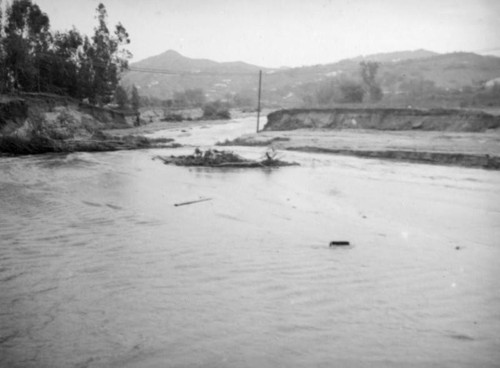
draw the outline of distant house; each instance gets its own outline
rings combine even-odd
[[[499,85],[500,87],[500,77],[494,79],[492,79],[484,83],[486,88],[491,88],[495,86],[495,85]]]

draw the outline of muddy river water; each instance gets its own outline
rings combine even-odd
[[[167,166],[152,158],[156,155],[192,152],[192,148],[0,158],[0,367],[369,367],[499,367],[500,354],[500,172],[299,153],[280,153],[283,159],[300,162],[301,166],[276,169],[203,169]],[[184,143],[204,145],[254,129],[249,119],[230,124],[165,133]],[[234,148],[244,156],[259,158],[264,148]],[[348,240],[350,247],[329,248],[329,241]],[[211,199],[183,207],[174,204],[199,199]]]

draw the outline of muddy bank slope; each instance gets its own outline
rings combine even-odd
[[[500,128],[500,116],[496,116],[480,111],[440,109],[414,109],[376,108],[334,108],[332,109],[298,109],[280,110],[270,113],[264,130],[268,131],[281,130],[290,130],[308,128],[335,129],[353,129],[400,130],[447,131],[462,132],[482,132],[487,130]]]
[[[125,135],[115,136],[111,133],[103,133],[104,129],[119,128],[126,129],[132,126],[131,118],[125,113],[82,103],[73,99],[62,96],[46,94],[24,94],[19,96],[0,96],[0,154],[7,155],[16,155],[58,152],[91,151],[104,151],[145,148],[149,148],[154,145],[168,143],[165,139],[156,141],[140,136]]]

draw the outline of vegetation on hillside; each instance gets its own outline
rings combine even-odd
[[[369,97],[369,101],[373,103],[381,100],[383,96],[383,92],[376,78],[377,72],[379,68],[380,63],[372,61],[362,61],[360,64],[360,71],[362,80],[365,87],[366,92]]]
[[[184,108],[201,108],[209,101],[220,100],[235,108],[256,109],[258,70],[263,69],[262,105],[269,107],[330,107],[340,104],[378,104],[386,106],[453,107],[500,106],[500,86],[485,83],[500,77],[500,58],[461,52],[440,55],[423,50],[375,55],[343,60],[332,64],[273,70],[243,63],[222,63],[201,59],[191,59],[171,51],[134,64],[134,71],[127,72],[121,82],[121,73],[127,69],[131,55],[125,47],[131,41],[124,25],[108,26],[106,6],[99,4],[96,9],[96,25],[91,36],[84,35],[74,28],[64,32],[51,30],[49,16],[32,0],[11,0],[0,15],[0,93],[37,92],[61,94],[101,105],[113,102],[121,109],[138,110],[141,105],[160,106],[173,110]],[[157,68],[172,70],[174,74],[164,75],[152,72]]]
[[[445,69],[444,74],[451,69],[455,70],[461,65],[465,73],[480,73],[485,67],[493,77],[495,69],[500,76],[500,58],[491,58],[490,64],[476,67],[473,63],[469,64],[455,62],[451,64],[451,60],[458,60],[448,57],[441,61],[444,65],[438,63],[434,64],[425,59],[384,64],[379,62],[365,61],[360,63],[358,69],[323,77],[318,81],[302,84],[296,88],[296,93],[300,99],[297,104],[306,107],[333,107],[344,103],[354,104],[363,102],[369,105],[377,104],[382,106],[401,107],[415,106],[424,107],[447,107],[451,108],[464,107],[483,107],[500,105],[500,84],[487,85],[485,80],[477,80],[470,85],[462,85],[457,81],[457,88],[445,87],[447,83],[439,73],[434,74],[434,70]],[[473,60],[482,60],[483,56],[476,55]],[[436,79],[427,79],[426,74],[433,75]],[[423,68],[414,68],[414,65],[421,65]],[[463,57],[459,54],[458,61]],[[432,58],[442,60],[436,56]]]
[[[217,100],[206,104],[203,107],[203,113],[202,120],[227,120],[231,118],[228,105],[221,102],[221,101]]]
[[[359,66],[359,75],[351,77],[340,76],[335,78],[326,78],[316,85],[316,88],[311,92],[306,92],[303,96],[304,103],[309,106],[318,106],[323,107],[341,103],[357,103],[368,102],[375,103],[380,101],[383,97],[383,93],[377,78],[377,74],[380,64],[377,62],[367,61],[369,62],[362,61]]]
[[[461,52],[445,54],[438,54],[422,50],[412,52],[399,52],[353,58],[329,64],[271,70],[263,68],[262,104],[267,107],[331,107],[340,104],[357,104],[360,100],[365,104],[398,107],[416,106],[421,107],[476,107],[500,105],[496,90],[485,83],[500,77],[500,58]],[[196,88],[202,89],[205,93],[207,100],[221,100],[229,103],[233,106],[247,109],[256,107],[258,78],[257,67],[230,68],[225,64],[192,59],[176,54],[175,58],[168,52],[152,58],[150,67],[148,59],[132,65],[145,68],[156,66],[170,70],[178,70],[180,74],[166,75],[133,71],[124,74],[124,84],[140,86],[146,104],[159,105],[167,101],[175,107],[172,97],[175,92]],[[377,65],[374,82],[370,87],[371,79],[364,80],[360,73],[361,61],[368,65]],[[330,94],[323,97],[318,96],[318,90],[331,88]],[[366,76],[370,77],[370,71],[368,67]],[[189,73],[195,69],[198,73]]]

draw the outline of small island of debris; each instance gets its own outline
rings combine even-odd
[[[159,159],[166,164],[173,164],[179,166],[190,166],[213,167],[247,168],[270,167],[278,167],[299,165],[299,163],[282,161],[276,158],[276,152],[266,152],[264,159],[259,161],[255,160],[250,160],[229,151],[210,149],[203,151],[198,148],[196,148],[193,155],[169,156],[156,156],[155,159]]]

